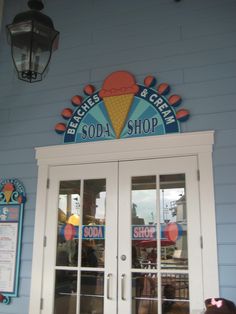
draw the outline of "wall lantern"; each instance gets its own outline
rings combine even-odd
[[[8,42],[11,46],[12,57],[19,79],[29,82],[34,82],[41,81],[47,72],[52,52],[58,48],[59,32],[55,30],[52,20],[47,16],[40,12],[44,7],[43,3],[39,0],[29,0],[28,3],[29,11],[23,12],[16,15],[12,24],[6,26],[7,30],[7,36]]]

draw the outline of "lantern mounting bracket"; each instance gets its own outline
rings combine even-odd
[[[44,7],[44,6],[41,0],[29,0],[28,3],[28,7],[33,10],[41,11]]]

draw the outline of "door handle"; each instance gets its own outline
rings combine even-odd
[[[112,298],[110,294],[110,284],[112,277],[112,273],[109,273],[107,276],[107,298],[108,300],[112,300]]]
[[[125,293],[125,288],[126,290],[125,283],[126,275],[124,274],[122,274],[121,279],[121,298],[124,302],[126,300]]]

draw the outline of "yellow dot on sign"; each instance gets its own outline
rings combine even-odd
[[[71,224],[75,226],[79,226],[80,221],[80,217],[76,214],[74,214],[70,216],[67,222],[69,224]]]

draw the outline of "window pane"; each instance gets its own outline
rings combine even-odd
[[[94,313],[98,314],[102,314],[103,312],[103,307],[104,297],[103,299],[104,291],[104,273],[102,272],[87,272],[83,271],[82,273],[81,271],[81,275],[80,308],[80,313],[87,314]]]
[[[158,275],[154,274],[133,273],[132,276],[132,314],[138,314],[142,313],[149,314],[156,314],[157,312],[157,303],[158,305],[157,296],[157,276]]]
[[[80,181],[61,181],[60,184],[58,206],[58,218],[57,241],[57,255],[56,266],[78,266],[78,241],[80,218]]]
[[[143,176],[141,177],[133,177],[132,180],[132,231],[132,268],[144,268],[156,266],[157,254],[156,229],[156,176]]]
[[[187,235],[187,211],[186,204],[185,181],[185,174],[176,174],[172,175],[160,175],[160,211],[161,233],[161,262],[162,268],[184,269],[188,269],[188,258]]]
[[[66,314],[64,313],[76,314],[77,289],[77,272],[74,271],[56,270],[56,276],[55,293],[54,314]]]
[[[104,267],[104,258],[105,240],[105,236],[106,196],[106,179],[95,179],[93,180],[85,180],[84,183],[83,206],[83,215],[82,238],[82,261],[81,265],[84,267]]]
[[[163,274],[162,277],[162,310],[163,314],[166,313],[178,313],[189,314],[189,285],[188,274]]]

